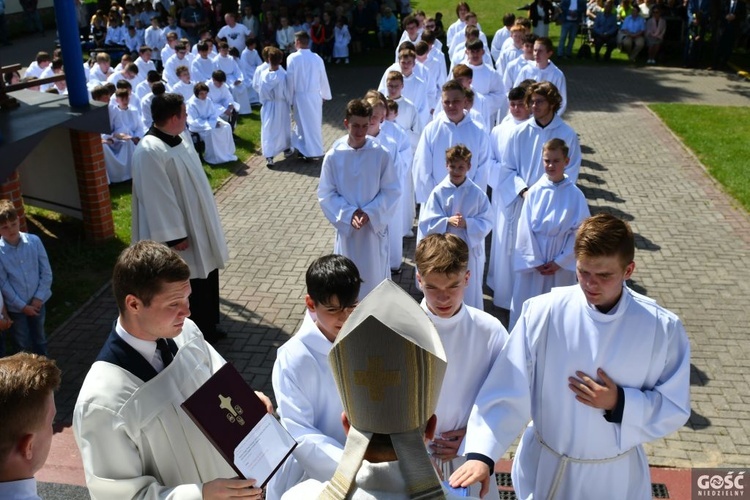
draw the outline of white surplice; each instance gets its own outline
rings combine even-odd
[[[403,76],[404,83],[404,87],[402,91],[402,96],[410,100],[414,105],[420,118],[420,122],[424,125],[430,122],[432,118],[430,114],[430,110],[434,104],[427,101],[430,89],[429,89],[425,79],[416,76],[415,71],[409,76]]]
[[[491,202],[494,209],[495,225],[492,232],[490,256],[486,281],[488,286],[494,291],[493,298],[493,304],[504,309],[510,309],[514,275],[512,260],[515,244],[515,228],[511,232],[506,226],[508,222],[505,213],[505,206],[498,195],[493,195]],[[492,129],[490,140],[492,151],[491,169],[488,183],[494,194],[499,188],[500,169],[503,153],[512,132],[518,125],[524,122],[517,120],[511,115],[506,115],[502,122]],[[512,238],[508,234],[512,234]]]
[[[433,189],[447,176],[445,152],[448,148],[463,143],[472,153],[471,168],[468,173],[468,177],[474,181],[482,190],[486,191],[490,156],[490,150],[488,134],[483,130],[466,114],[456,125],[444,115],[433,120],[425,127],[415,152],[413,164],[413,173],[416,201],[421,204],[425,203]]]
[[[189,131],[198,133],[205,143],[206,147],[203,157],[208,164],[218,164],[237,160],[231,126],[225,121],[220,119],[216,108],[209,97],[202,100],[194,96],[187,101],[187,123]]]
[[[510,31],[507,27],[503,26],[502,28],[498,29],[493,37],[491,44],[491,52],[492,58],[496,61],[499,57],[501,52],[502,46],[505,40],[509,39],[511,35]]]
[[[187,83],[181,80],[179,80],[167,90],[171,93],[176,93],[182,95],[185,103],[194,96],[194,90],[195,82],[191,81]]]
[[[329,83],[323,61],[319,56],[308,49],[300,49],[288,56],[287,61],[287,91],[290,101],[293,105],[295,126],[292,135],[292,144],[301,154],[307,157],[321,157],[324,153],[322,134],[322,101],[332,99]]]
[[[668,435],[680,428],[690,416],[690,343],[679,318],[649,298],[636,293],[625,286],[619,303],[607,315],[588,304],[579,285],[556,289],[527,301],[517,324],[491,371],[486,385],[481,389],[469,422],[477,425],[477,432],[466,437],[464,450],[498,458],[510,446],[521,428],[533,419],[525,430],[513,464],[513,484],[519,498],[550,498],[550,489],[557,473],[561,474],[556,498],[590,500],[605,498],[616,500],[651,499],[650,472],[642,444]],[[578,402],[568,386],[568,377],[579,371],[596,378],[599,367],[625,392],[622,423],[605,421],[604,412]],[[562,461],[562,454],[574,459],[593,462]]]
[[[225,114],[229,106],[231,105],[235,111],[238,111],[240,105],[235,100],[226,82],[222,83],[220,87],[215,85],[213,81],[206,82],[209,89],[208,97],[210,98],[220,115],[220,116]]]
[[[135,61],[135,64],[138,66],[139,70],[138,76],[143,80],[145,80],[147,76],[149,71],[156,71],[156,67],[153,60],[146,61],[139,56]]]
[[[393,211],[393,215],[388,222],[389,246],[389,267],[392,271],[400,269],[403,257],[403,237],[404,229],[403,227],[404,219],[398,215],[403,214],[403,205],[408,201],[404,199],[404,195],[410,193],[405,189],[411,184],[409,176],[410,170],[399,152],[399,145],[396,139],[381,130],[377,136],[369,136],[388,151],[392,162],[395,168],[399,182],[399,196]]]
[[[566,78],[560,69],[550,60],[544,69],[539,68],[535,61],[523,67],[514,80],[513,86],[516,86],[526,79],[531,79],[537,82],[547,81],[555,85],[562,97],[562,103],[560,108],[557,113],[558,116],[562,116],[567,108],[567,89]]]
[[[485,240],[493,226],[492,208],[486,193],[468,178],[459,186],[455,186],[447,175],[435,188],[421,210],[418,227],[417,245],[426,235],[450,233],[459,236],[469,246],[469,258],[468,269],[470,273],[469,282],[465,291],[464,303],[483,311],[483,299],[482,286],[484,274],[485,254]],[[448,219],[459,212],[466,220],[466,228],[455,227],[447,223]]]
[[[584,195],[576,185],[567,177],[558,183],[554,183],[545,175],[527,191],[519,219],[513,262],[515,273],[513,295],[511,303],[509,328],[513,328],[520,314],[524,301],[532,297],[549,292],[552,288],[576,284],[574,245],[576,231],[582,222],[591,215]],[[553,261],[562,268],[552,275],[542,275],[534,268]]]
[[[256,69],[260,66],[263,62],[255,49],[245,48],[241,53],[239,61],[240,68],[243,74],[243,84],[245,85],[248,95],[248,99],[251,105],[258,104],[260,103],[258,92],[253,88],[253,82]]]
[[[493,284],[495,293],[493,303],[500,307],[509,309],[512,292],[512,254],[516,239],[516,232],[523,201],[519,194],[524,188],[532,186],[545,174],[542,160],[543,146],[548,140],[555,138],[563,139],[569,148],[570,163],[565,169],[565,173],[575,184],[580,169],[581,153],[577,135],[573,129],[557,116],[544,128],[540,127],[533,116],[514,128],[505,142],[505,147],[499,152],[499,146],[502,139],[499,135],[497,139],[492,141],[493,155],[499,156],[499,167],[497,171],[496,184],[493,188],[493,200],[497,198],[504,215],[502,223],[497,225],[496,230],[502,252],[496,255]]]
[[[262,106],[260,111],[261,119],[261,144],[263,156],[267,158],[272,158],[291,147],[291,137],[290,104],[288,98],[286,86],[286,71],[280,66],[276,71],[263,70],[259,77],[258,93]]]
[[[191,268],[191,278],[205,279],[211,271],[223,268],[228,258],[228,251],[215,200],[198,155],[186,130],[181,135],[182,142],[173,148],[154,135],[146,135],[139,143],[133,156],[132,241],[149,239],[160,242],[169,242],[187,237],[189,246],[186,250],[178,252]]]
[[[124,134],[131,137],[143,137],[145,130],[139,111],[131,107],[125,110],[116,106],[109,108],[112,131],[112,135],[106,135],[102,137],[113,139],[113,144],[103,143],[103,150],[108,179],[110,183],[122,182],[132,178],[132,159],[136,146],[132,140],[128,139],[123,140],[116,138],[114,134]]]
[[[225,363],[224,359],[206,342],[195,324],[186,318],[182,333],[174,339],[179,349],[172,363],[154,378],[145,383],[127,370],[106,361],[95,361],[83,383],[73,414],[73,430],[82,458],[88,489],[92,499],[101,500],[138,498],[151,500],[173,498],[201,500],[203,483],[219,478],[231,478],[237,475],[180,406]]]
[[[152,126],[153,122],[151,110],[151,104],[154,97],[154,93],[148,92],[141,100],[141,118],[145,129],[148,130]]]
[[[402,215],[402,220],[401,224],[402,232],[401,236],[413,236],[412,227],[414,223],[415,213],[414,191],[412,178],[412,173],[413,151],[409,135],[398,123],[385,120],[381,125],[381,131],[397,141],[399,152],[399,156],[404,166],[405,170],[403,173],[405,180],[402,184],[403,189],[399,199],[398,209]]]
[[[432,313],[423,298],[421,306],[435,326],[445,350],[448,365],[435,412],[437,419],[436,438],[446,432],[467,428],[467,434],[472,432],[471,427],[467,427],[476,396],[483,385],[497,357],[508,338],[508,333],[497,318],[464,303],[459,311],[451,318],[440,318]],[[448,476],[466,460],[461,454],[463,448],[459,448],[459,455],[449,463],[440,463],[444,476]],[[486,499],[498,498],[497,489],[491,487]],[[472,487],[471,494],[479,496],[479,484]]]
[[[318,199],[324,214],[336,230],[334,252],[350,258],[356,265],[363,280],[358,299],[363,298],[383,280],[390,277],[388,224],[400,195],[398,174],[387,151],[368,136],[363,147],[354,149],[348,145],[348,135],[334,142],[323,161],[318,192]],[[355,229],[351,224],[352,217],[358,208],[369,216],[369,222],[360,229]]]
[[[176,69],[181,66],[185,66],[189,69],[191,66],[191,61],[186,55],[181,58],[176,52],[164,62],[162,77],[167,82],[167,86],[170,87],[177,83],[180,80],[176,73]]]
[[[237,110],[239,114],[249,114],[252,112],[247,90],[242,82],[243,78],[243,74],[237,61],[232,55],[224,56],[219,54],[213,58],[214,68],[217,70],[222,70],[227,76],[225,85],[229,88],[234,101],[239,104]]]
[[[332,55],[335,58],[348,58],[349,54],[349,48],[348,46],[351,41],[351,36],[348,28],[345,23],[340,29],[337,25],[334,29],[334,41]]]
[[[299,443],[291,456],[269,483],[266,496],[267,500],[279,499],[283,493],[303,479],[309,478],[324,481],[332,477],[342,456],[346,436],[341,422],[342,404],[328,361],[328,355],[333,345],[316,326],[314,316],[306,311],[303,323],[294,336],[278,349],[273,369],[272,381],[281,423]]]
[[[361,465],[347,499],[354,500],[410,500],[410,496],[402,473],[397,461],[390,462],[374,463],[364,460]],[[310,479],[298,485],[286,493],[281,499],[285,500],[317,499],[328,483]],[[459,497],[446,492],[445,499],[450,500],[458,500]],[[479,497],[460,497],[477,500]]]
[[[395,120],[397,124],[405,130],[409,136],[412,153],[416,150],[421,135],[424,128],[424,124],[414,104],[407,98],[402,95],[398,98],[393,100],[398,104],[398,113]]]
[[[194,58],[190,66],[190,75],[193,80],[197,82],[207,82],[211,80],[214,69],[214,63],[209,54],[205,59],[199,55]]]
[[[496,60],[495,65],[496,72],[501,75],[504,75],[506,69],[510,62],[514,60],[519,57],[523,57],[523,48],[517,48],[512,42],[510,47],[504,50],[500,53],[500,57]],[[508,43],[507,39],[505,43]]]

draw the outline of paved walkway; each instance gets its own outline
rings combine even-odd
[[[663,68],[563,67],[567,74],[571,112],[565,117],[580,135],[584,159],[579,182],[594,212],[607,211],[630,221],[637,235],[636,269],[633,286],[680,315],[691,339],[693,351],[692,389],[693,413],[687,425],[670,437],[647,445],[652,466],[750,466],[750,313],[750,217],[729,199],[663,124],[644,106],[644,102],[677,102],[750,106],[750,83],[722,74]],[[311,260],[333,249],[333,232],[317,205],[316,189],[320,165],[291,161],[279,162],[274,170],[268,170],[259,156],[217,193],[217,200],[230,245],[231,262],[222,274],[222,310],[229,337],[217,346],[255,388],[271,393],[270,374],[277,348],[293,334],[303,315],[304,273]],[[110,291],[106,287],[75,316],[50,336],[50,353],[64,369],[64,385],[57,396],[59,428],[49,462],[39,477],[45,481],[82,485],[82,475],[69,427],[73,405],[83,378],[117,315]],[[327,145],[343,133],[343,106],[351,98],[360,96],[378,81],[382,69],[337,67],[330,71],[334,100],[324,106],[324,138]],[[413,293],[413,240],[406,240],[404,272],[399,280]]]

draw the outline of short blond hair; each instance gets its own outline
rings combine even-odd
[[[469,248],[465,241],[453,234],[448,233],[444,234],[440,233],[427,235],[417,246],[415,254],[415,263],[420,276],[426,276],[432,273],[452,275],[468,270],[469,254]]]
[[[53,360],[40,355],[22,352],[0,359],[0,426],[0,463],[5,459],[23,436],[37,430],[42,424],[46,416],[44,410],[48,395],[57,390],[60,384],[61,372]]]

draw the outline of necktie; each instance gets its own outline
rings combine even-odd
[[[158,338],[156,342],[157,348],[158,349],[165,368],[171,363],[174,358],[174,356],[166,339],[162,338]]]

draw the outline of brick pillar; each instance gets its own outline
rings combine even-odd
[[[96,243],[105,241],[114,237],[114,225],[103,151],[100,134],[73,130],[69,130],[83,215],[84,229],[87,239]]]
[[[27,231],[27,227],[25,215],[25,210],[22,197],[20,178],[17,170],[14,171],[0,186],[0,198],[12,201],[16,208],[19,218],[21,231],[25,232]]]

